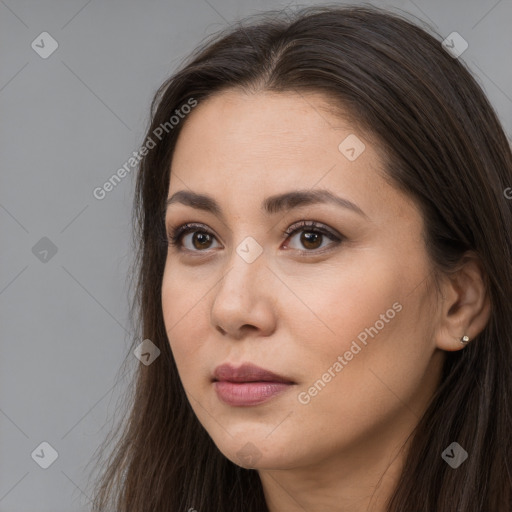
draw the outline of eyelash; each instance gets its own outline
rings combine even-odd
[[[177,248],[181,251],[193,253],[203,253],[207,251],[183,249],[181,242],[182,237],[191,232],[202,232],[214,237],[216,236],[204,225],[197,223],[188,223],[174,228],[170,228],[168,235],[168,244]],[[314,221],[303,221],[294,224],[282,232],[283,237],[289,238],[296,233],[302,231],[306,231],[310,233],[320,234],[326,236],[335,243],[330,245],[338,246],[341,242],[343,237],[339,237],[329,230],[325,228],[321,228],[319,224]],[[308,253],[312,253],[316,254],[325,252],[330,249],[323,248],[315,250],[296,250],[303,254]]]

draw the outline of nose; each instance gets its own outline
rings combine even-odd
[[[275,328],[276,322],[276,309],[275,284],[276,278],[268,267],[263,252],[256,260],[248,263],[233,249],[226,271],[215,289],[214,299],[211,308],[211,322],[215,329],[224,335],[238,340],[247,335],[269,336]]]

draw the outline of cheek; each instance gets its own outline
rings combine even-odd
[[[310,277],[303,275],[290,285],[299,299],[284,301],[282,317],[289,317],[291,313],[287,308],[293,308],[296,325],[293,329],[304,333],[301,339],[307,342],[303,348],[317,355],[315,359],[325,365],[326,361],[321,355],[327,356],[332,359],[333,354],[342,354],[349,349],[353,340],[358,339],[364,343],[365,334],[371,340],[366,330],[375,326],[376,321],[378,334],[386,332],[399,314],[396,310],[401,308],[396,303],[401,301],[403,280],[397,269],[390,267],[389,262],[371,258],[373,263],[369,264],[362,256],[359,262],[348,263],[318,270]],[[380,315],[385,316],[383,321]]]
[[[390,394],[375,375],[400,374],[402,370],[407,373],[407,360],[402,369],[397,369],[398,356],[408,358],[407,349],[411,349],[410,339],[416,335],[409,330],[412,315],[416,317],[416,331],[420,330],[414,296],[410,294],[409,282],[414,281],[413,276],[404,275],[398,265],[392,266],[389,260],[371,258],[372,264],[361,257],[359,263],[338,268],[336,272],[328,271],[317,273],[314,279],[315,287],[311,287],[313,280],[298,281],[293,288],[299,297],[306,297],[307,308],[295,300],[295,324],[289,328],[299,335],[295,337],[296,349],[300,351],[301,369],[304,380],[300,391],[305,391],[311,399],[329,410],[328,404],[332,401],[344,401],[346,410],[354,407],[353,412],[362,404],[368,401],[378,407],[384,403],[382,394]],[[281,314],[288,319],[290,314],[283,310]],[[402,384],[392,376],[398,387]],[[416,364],[412,355],[411,365]]]
[[[185,278],[183,274],[167,266],[164,272],[162,284],[162,306],[164,323],[171,350],[180,374],[184,381],[190,381],[189,377],[193,371],[196,375],[201,371],[200,364],[202,360],[200,356],[202,346],[208,338],[207,334],[209,314],[207,308],[208,297],[204,295],[210,287],[202,284],[200,280]]]
[[[317,314],[300,314],[301,324],[295,327],[302,332],[300,349],[304,379],[300,389],[303,418],[305,431],[313,431],[319,423],[343,425],[346,435],[369,430],[394,414],[417,393],[431,356],[429,341],[424,333],[429,330],[422,319],[422,308],[426,300],[425,288],[418,285],[418,274],[404,271],[400,265],[375,261],[374,266],[362,261],[360,269],[356,264],[349,270],[318,277],[318,289],[307,294],[309,307]]]

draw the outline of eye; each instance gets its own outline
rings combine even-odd
[[[296,247],[292,247],[292,249],[296,249],[302,252],[324,252],[317,249],[323,248],[322,243],[327,236],[333,243],[327,244],[336,246],[341,242],[341,238],[325,227],[320,227],[315,221],[300,221],[299,223],[291,226],[283,232],[284,236],[293,238],[295,234],[302,233],[299,239],[300,244],[308,250],[305,251]]]
[[[204,225],[195,223],[181,225],[174,229],[171,228],[168,236],[169,240],[169,244],[183,251],[182,244],[182,240],[186,238],[189,234],[192,235],[189,239],[193,248],[185,247],[185,250],[192,252],[203,252],[204,249],[209,249],[212,241],[215,237]]]
[[[212,247],[212,242],[217,239],[205,225],[196,223],[188,223],[175,228],[169,228],[168,239],[168,243],[181,251],[187,251],[191,253],[204,252]],[[315,221],[301,221],[286,229],[283,233],[283,237],[290,238],[301,232],[300,242],[306,250],[295,247],[290,247],[303,253],[320,252],[324,251],[317,249],[323,248],[322,243],[326,237],[332,241],[331,245],[335,246],[341,243],[342,237],[337,235],[326,227],[320,227]],[[191,245],[187,246],[183,244],[187,239]],[[289,249],[289,243],[285,248]]]

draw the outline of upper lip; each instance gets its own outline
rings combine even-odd
[[[294,383],[289,379],[259,367],[250,363],[245,363],[238,367],[235,367],[229,364],[223,364],[219,366],[214,370],[213,377],[213,381],[245,382],[275,382]]]

